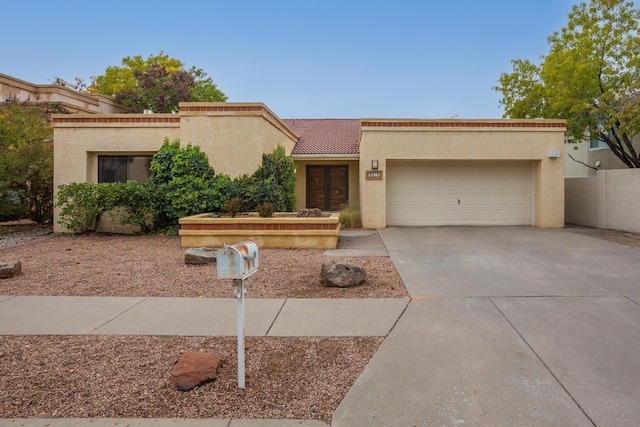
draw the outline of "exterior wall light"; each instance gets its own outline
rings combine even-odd
[[[372,160],[371,163],[371,167],[373,170],[377,170],[379,166],[378,164],[378,160]]]

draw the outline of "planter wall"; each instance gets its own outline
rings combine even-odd
[[[259,217],[256,213],[250,216],[228,217],[212,217],[208,214],[202,214],[179,219],[181,242],[182,247],[222,247],[225,243],[234,244],[246,239],[254,240],[261,248],[303,248],[336,249],[340,227],[338,212],[324,217],[295,217],[294,214],[276,213],[270,218]]]

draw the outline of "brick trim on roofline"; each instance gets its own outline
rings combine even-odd
[[[264,106],[257,105],[215,106],[208,105],[200,106],[180,105],[180,112],[259,112],[265,110]]]
[[[227,112],[234,113],[260,113],[269,121],[288,135],[292,140],[297,142],[299,137],[284,121],[277,116],[267,107],[263,104],[259,103],[253,104],[240,104],[218,103],[206,104],[208,103],[196,103],[188,102],[179,104],[180,113],[223,113]],[[205,104],[203,105],[196,105],[198,104]]]
[[[71,123],[80,123],[113,124],[122,123],[126,124],[139,123],[180,123],[180,117],[175,116],[169,117],[156,115],[132,116],[127,117],[119,116],[113,117],[113,115],[105,115],[98,117],[86,117],[74,115],[65,115],[64,117],[58,116],[53,116],[52,120],[54,124]]]
[[[567,124],[563,121],[470,121],[444,121],[440,120],[430,121],[410,121],[370,120],[363,120],[361,123],[362,128],[368,127],[379,128],[473,128],[540,128],[565,129]]]

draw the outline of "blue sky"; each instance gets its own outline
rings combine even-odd
[[[264,0],[156,1],[114,0],[108,2],[12,0],[0,0],[0,12],[3,17],[0,29],[0,72],[34,83],[49,84],[55,75],[69,80],[101,75],[109,65],[120,65],[123,57],[163,53],[206,71],[231,102],[263,102],[281,118],[495,118],[502,117],[498,93],[492,90],[501,73],[511,71],[510,59],[522,58],[535,61],[549,50],[546,38],[566,24],[567,16],[576,0],[478,0],[434,1]]]

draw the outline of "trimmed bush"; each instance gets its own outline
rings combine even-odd
[[[224,207],[229,179],[226,175],[215,176],[214,168],[210,167],[206,154],[201,151],[199,147],[189,144],[181,148],[179,139],[171,142],[166,138],[161,148],[154,156],[151,162],[151,176],[148,181],[153,190],[155,197],[154,204],[154,212],[156,227],[164,227],[177,224],[179,218],[210,211],[221,211]]]
[[[57,206],[62,208],[60,215],[59,223],[69,229],[79,233],[85,233],[95,231],[102,216],[116,207],[116,190],[114,186],[108,183],[72,183],[59,186],[59,190],[57,196]]]
[[[271,203],[267,202],[260,204],[256,206],[256,210],[258,213],[260,217],[272,217],[274,212],[274,207]]]
[[[289,211],[295,209],[295,171],[292,158],[285,155],[284,149],[280,146],[272,155],[263,155],[263,164],[252,177],[245,176],[232,180],[229,176],[222,174],[216,176],[209,164],[207,156],[197,146],[187,145],[181,148],[179,140],[172,141],[166,140],[151,161],[151,176],[146,183],[131,182],[121,183],[75,183],[59,186],[56,206],[61,208],[59,223],[68,229],[81,233],[95,231],[101,217],[119,207],[120,223],[140,226],[141,231],[145,233],[161,230],[177,231],[179,218],[207,212],[220,212],[226,210],[234,216],[237,212],[255,210],[260,206],[261,216],[272,216],[274,211]]]
[[[225,212],[227,212],[231,217],[235,217],[239,211],[241,206],[239,197],[234,197],[230,199],[225,203]]]

